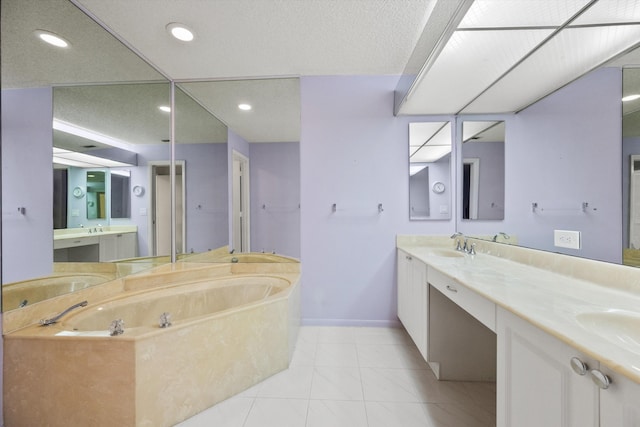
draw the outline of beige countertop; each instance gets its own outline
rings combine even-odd
[[[422,239],[410,236],[398,236],[397,247],[466,286],[501,307],[514,313],[617,372],[640,384],[640,285],[640,270],[596,261],[591,261],[563,255],[474,240],[478,246],[478,252],[475,256],[454,251],[453,239],[439,237]],[[585,279],[591,276],[595,281],[606,275],[609,284]],[[616,280],[626,282],[613,285]]]
[[[121,225],[123,226],[110,226],[78,228],[60,229],[54,230],[54,240],[70,239],[74,239],[88,237],[98,237],[102,235],[108,235],[126,233],[133,233],[137,232],[137,226]],[[97,231],[93,231],[95,228]]]

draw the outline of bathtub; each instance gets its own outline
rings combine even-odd
[[[50,425],[135,426],[171,426],[227,398],[245,390],[288,366],[299,323],[299,274],[291,274],[289,269],[283,274],[241,274],[182,283],[173,275],[170,283],[159,289],[133,292],[78,309],[58,323],[48,327],[32,326],[5,336],[5,423],[12,426]],[[113,319],[124,319],[124,334],[108,337],[107,329]],[[160,328],[159,319],[163,311],[171,314],[171,327]]]

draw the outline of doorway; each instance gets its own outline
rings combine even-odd
[[[478,219],[479,175],[479,158],[467,158],[463,160],[463,189],[462,212],[462,219]]]
[[[249,228],[250,222],[250,214],[249,197],[250,193],[249,182],[249,159],[243,155],[234,150],[232,156],[233,160],[232,193],[232,235],[233,249],[239,252],[246,252],[250,251],[250,232]]]
[[[170,172],[170,163],[165,161],[150,162],[150,184],[151,192],[150,209],[151,213],[149,227],[149,253],[154,256],[171,256],[171,195]],[[186,245],[185,238],[185,217],[184,206],[185,166],[184,161],[175,161],[176,171],[175,187],[176,201],[176,253],[184,253]]]

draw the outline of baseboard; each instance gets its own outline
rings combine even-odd
[[[300,321],[302,326],[318,326],[351,327],[382,327],[401,328],[402,326],[399,320],[373,320],[351,319],[326,319],[304,318]]]

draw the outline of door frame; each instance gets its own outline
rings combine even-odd
[[[236,150],[232,150],[232,207],[231,211],[232,219],[232,248],[239,252],[250,252],[250,169],[249,158]],[[240,212],[236,213],[236,201],[239,201],[241,207]],[[239,163],[241,167],[241,174],[237,175],[236,163]],[[239,194],[236,194],[236,189],[238,189]],[[239,182],[237,188],[236,185],[237,180]]]
[[[148,229],[147,244],[148,252],[149,256],[155,256],[155,226],[154,222],[156,214],[155,185],[155,179],[158,167],[170,167],[172,163],[168,160],[162,160],[158,161],[148,161],[148,187],[149,191],[148,206],[148,212],[147,231]],[[186,249],[186,207],[185,203],[186,197],[186,162],[183,160],[175,160],[176,167],[181,169],[182,180],[181,184],[182,188],[182,226],[180,231],[182,234],[182,247],[180,253],[185,253]]]

